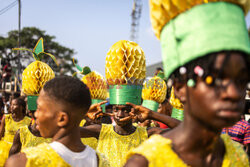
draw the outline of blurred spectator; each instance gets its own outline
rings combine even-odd
[[[157,67],[155,72],[154,75],[154,76],[158,74],[160,71],[163,72],[163,69],[161,67]]]
[[[10,81],[12,68],[8,59],[4,65],[3,64],[2,77],[2,86],[4,90],[5,88],[5,83]]]
[[[2,98],[4,106],[4,114],[8,114],[9,112],[10,103],[9,99],[10,97],[8,93],[4,92],[3,91]]]

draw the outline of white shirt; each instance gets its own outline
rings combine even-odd
[[[50,145],[60,156],[63,159],[70,165],[73,167],[96,167],[98,166],[97,161],[97,156],[95,150],[86,145],[86,148],[81,152],[73,152],[61,143],[59,142],[53,141],[55,142],[50,143]]]

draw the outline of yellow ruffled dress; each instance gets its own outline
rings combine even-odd
[[[59,154],[55,152],[51,146],[47,143],[43,143],[35,147],[30,147],[22,150],[24,151],[21,152],[25,153],[27,158],[26,167],[70,167],[70,165],[61,158]],[[101,154],[97,153],[97,154],[99,158],[99,167],[109,167],[109,163],[108,162]]]
[[[51,141],[51,139],[49,138],[38,137],[33,135],[30,131],[27,125],[20,128],[20,141],[22,145],[21,151],[22,150],[29,147],[33,147],[45,142],[48,143],[52,142]]]
[[[23,126],[28,125],[30,124],[31,120],[30,118],[25,116],[24,119],[18,122],[14,121],[11,114],[7,114],[9,115],[5,115],[5,131],[4,136],[0,142],[0,167],[4,166],[4,164],[8,157],[9,153],[9,151],[13,143],[13,140],[16,132],[19,128]]]
[[[147,159],[149,163],[149,167],[188,167],[188,165],[184,163],[172,149],[171,145],[172,141],[159,135],[153,135],[146,141],[138,147],[130,151],[128,155],[127,156],[127,161],[132,155],[136,154],[140,154],[147,158]],[[225,145],[226,151],[223,162],[222,167],[249,167],[249,164],[247,155],[242,148],[239,143],[237,143],[231,140],[229,136],[225,134],[224,134],[220,136],[223,140]]]
[[[126,160],[126,155],[129,150],[138,146],[144,141],[148,138],[148,136],[146,128],[138,126],[135,132],[129,135],[120,135],[115,132],[113,128],[114,128],[113,125],[109,124],[102,124],[102,128],[100,134],[98,142],[97,151],[104,154],[107,159],[112,167],[121,167],[125,164]]]
[[[98,142],[98,140],[94,137],[90,137],[88,138],[81,138],[81,140],[84,145],[88,145],[89,146],[95,150],[96,150]],[[80,127],[85,126],[83,125],[87,122],[86,121],[84,118],[80,123],[79,127],[80,125]]]

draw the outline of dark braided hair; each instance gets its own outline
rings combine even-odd
[[[192,80],[197,81],[198,75],[195,74],[194,69],[197,66],[201,66],[204,71],[204,73],[201,78],[204,80],[209,75],[210,75],[215,78],[221,78],[223,74],[223,70],[224,70],[226,65],[227,65],[228,60],[230,59],[231,53],[237,53],[241,54],[244,59],[246,63],[247,68],[247,72],[249,75],[250,69],[250,61],[249,56],[242,52],[236,51],[220,51],[222,52],[218,52],[206,55],[190,62],[183,66],[184,67],[185,67],[187,72],[186,73],[185,75],[181,75],[179,71],[179,68],[174,71],[171,75],[170,77],[173,81],[182,82],[180,83],[185,83],[190,79],[194,79]],[[214,64],[217,56],[219,53],[223,53],[226,55],[224,60],[222,66],[218,72],[214,67]],[[249,77],[247,82],[249,82],[250,78]]]
[[[49,81],[44,85],[43,90],[45,91],[47,95],[54,99],[59,101],[63,104],[65,104],[65,103],[70,105],[70,107],[79,109],[84,111],[87,112],[91,104],[91,100],[90,93],[88,88],[83,82],[76,78],[69,76],[59,76]]]

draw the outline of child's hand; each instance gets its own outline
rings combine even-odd
[[[102,105],[108,102],[109,101],[105,101],[91,105],[87,113],[87,116],[92,120],[94,120],[101,116],[105,115],[104,114],[102,111],[102,109],[101,105]]]
[[[130,113],[131,117],[138,120],[139,122],[143,122],[148,119],[150,119],[152,112],[151,110],[147,108],[140,105],[137,105],[130,103],[127,102],[126,104],[129,105],[133,107],[131,112]]]

